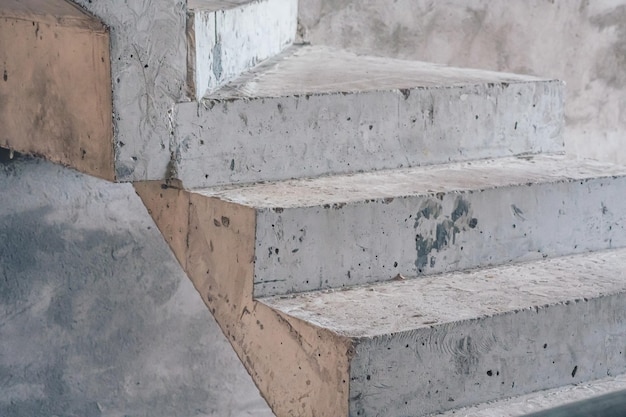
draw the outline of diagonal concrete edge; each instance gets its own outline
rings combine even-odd
[[[254,243],[256,228],[256,212],[251,208],[191,193],[170,184],[159,182],[135,182],[135,189],[207,306],[211,311],[264,397],[278,417],[312,416],[317,417],[347,416],[349,401],[349,365],[354,349],[349,339],[272,309],[253,299]]]

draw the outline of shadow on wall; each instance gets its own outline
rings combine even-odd
[[[523,73],[565,80],[567,84],[566,128],[565,139],[568,152],[578,155],[626,164],[626,148],[622,145],[626,137],[626,0],[610,0],[599,2],[584,0],[533,0],[521,2],[502,0],[440,0],[395,0],[391,8],[387,0],[311,0],[300,3],[301,36],[314,44],[326,44],[370,54],[428,61],[457,66]]]
[[[188,280],[179,267],[145,209],[129,184],[111,184],[35,159],[20,158],[0,164],[0,379],[0,416],[63,416],[273,416],[246,372]]]

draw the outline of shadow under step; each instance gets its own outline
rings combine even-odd
[[[449,411],[440,414],[432,415],[432,417],[622,417],[626,416],[626,373],[616,376],[562,387],[554,389],[540,391],[517,397],[477,405]]]

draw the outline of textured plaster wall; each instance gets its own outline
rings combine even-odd
[[[73,0],[101,19],[110,29],[114,116],[117,179],[123,181],[165,178],[169,176],[168,167],[171,156],[175,151],[176,146],[173,140],[171,110],[175,103],[188,100],[186,81],[186,60],[187,50],[185,34],[186,20],[186,0]]]
[[[626,77],[626,0],[535,0],[521,1],[499,0],[394,0],[302,0],[300,4],[301,35],[315,44],[327,44],[364,53],[437,62],[452,65],[522,73],[563,79],[567,82],[566,143],[568,151],[582,156],[626,163]]]
[[[250,416],[268,417],[272,415],[218,327],[176,261],[130,184],[111,184],[38,160],[27,159],[0,163],[0,417],[67,416],[155,417]]]

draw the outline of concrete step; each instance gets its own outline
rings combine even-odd
[[[188,81],[193,97],[201,98],[217,89],[263,61],[274,56],[293,43],[296,34],[298,1],[292,0],[189,0],[188,5],[187,34],[188,46]]]
[[[515,157],[349,175],[250,185],[207,188],[185,192],[213,245],[221,244],[216,234],[239,211],[250,213],[252,220],[244,234],[250,240],[233,249],[242,254],[252,249],[255,296],[266,296],[356,285],[388,280],[398,276],[418,276],[510,262],[538,259],[622,246],[626,245],[626,200],[622,197],[626,191],[626,168],[598,162],[573,160],[560,156]],[[185,213],[172,213],[173,217],[184,221]],[[216,209],[223,213],[219,216],[212,214]],[[181,243],[188,239],[181,235]]]
[[[91,175],[110,180],[115,179],[112,109],[109,31],[105,25],[73,3],[63,0],[3,0],[0,4],[0,97],[0,147],[23,153],[40,155],[54,162],[69,166]]]
[[[459,271],[420,277],[406,275],[378,283],[344,289],[260,298],[255,297],[256,236],[260,211],[249,206],[181,189],[172,183],[150,182],[134,184],[136,189],[191,280],[277,416],[417,416],[615,374],[626,371],[626,304],[626,250],[622,249],[499,266],[481,270]],[[580,199],[580,205],[567,203],[563,211],[579,217],[578,221],[593,240],[607,233],[603,216],[612,214],[614,201],[586,205],[608,189],[607,197],[623,193],[615,188],[625,180],[619,170],[595,163],[567,161],[544,157],[535,160],[545,168],[532,171],[530,160],[507,164],[508,170],[454,170],[458,181],[470,179],[478,191],[471,193],[450,179],[439,184],[445,202],[447,192],[465,197],[493,191],[496,198],[484,197],[496,205],[505,204],[516,224],[531,219],[528,212],[511,207],[513,192],[498,194],[498,182],[512,181],[517,174],[522,186],[509,185],[510,190],[539,187],[534,183],[542,178],[545,191],[536,190],[530,201],[553,220],[540,225],[543,235],[562,234],[562,223],[549,212],[559,210],[562,201]],[[433,177],[424,174],[413,184],[418,188],[425,183],[437,184]],[[573,246],[583,233],[578,230],[567,242]],[[322,265],[329,261],[321,253],[311,255]],[[370,194],[389,191],[372,183]],[[558,202],[544,205],[551,195],[559,198]],[[285,200],[297,198],[286,194],[294,189],[284,188]],[[372,207],[385,207],[383,196]],[[324,211],[328,215],[352,204]],[[320,188],[310,201],[316,200],[325,190]],[[394,254],[398,247],[390,246],[385,253]],[[291,239],[280,227],[275,232]],[[358,190],[345,183],[355,196]],[[478,218],[475,229],[487,216]],[[551,175],[544,173],[548,166],[553,170]],[[508,229],[506,218],[500,227]],[[594,211],[604,215],[594,218]]]
[[[623,373],[626,368],[626,250],[610,251],[465,272],[457,272],[434,277],[389,282],[342,291],[320,292],[264,299],[259,301],[284,315],[351,340],[352,348],[346,355],[349,361],[348,372],[339,377],[349,386],[349,413],[336,415],[363,416],[420,416],[445,410]]]
[[[173,110],[174,132],[177,143],[171,166],[171,175],[181,180],[189,188],[316,176],[405,167],[491,157],[501,157],[527,153],[560,152],[563,148],[563,86],[561,82],[526,76],[456,68],[426,63],[362,56],[321,47],[296,46],[198,102],[179,103]]]
[[[623,395],[626,388],[626,373],[617,376],[604,378],[585,383],[576,384],[554,389],[546,390],[508,399],[466,407],[437,414],[437,417],[520,417],[525,416],[529,413],[536,413],[545,412],[544,416],[569,416],[573,413],[549,414],[555,407],[571,407],[579,405],[576,409],[579,415],[603,417],[615,416],[623,416],[623,410],[617,409],[610,410],[617,414],[612,414],[606,410],[603,412],[599,404],[604,404],[607,396]],[[587,407],[588,402],[596,403],[594,408]]]

